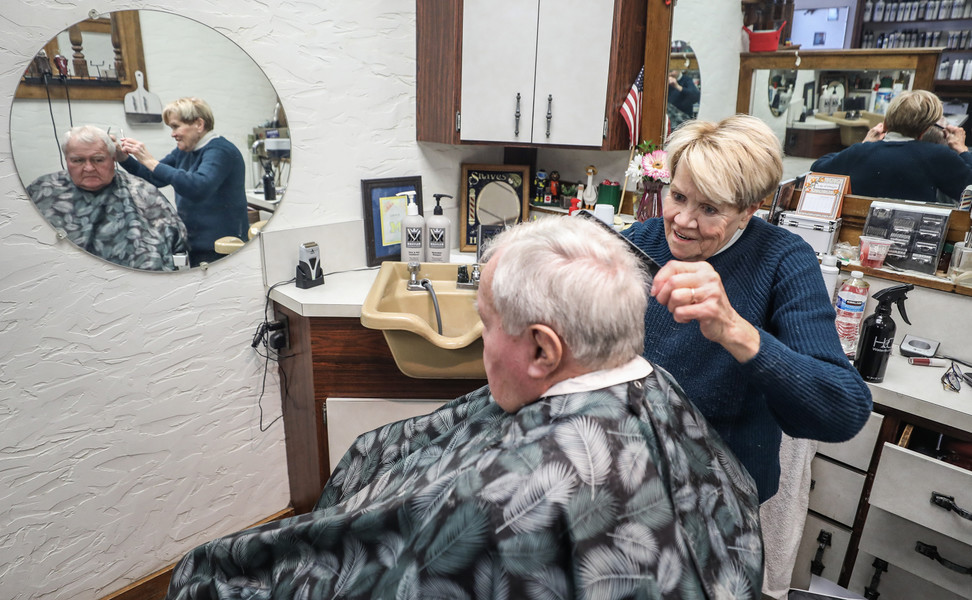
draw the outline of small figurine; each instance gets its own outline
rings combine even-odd
[[[534,202],[539,204],[543,202],[547,186],[547,174],[545,170],[541,168],[537,172],[534,179],[534,188],[533,192]]]
[[[550,181],[549,186],[551,202],[553,204],[559,204],[561,191],[560,188],[560,175],[558,171],[555,170],[550,173]]]
[[[597,173],[597,168],[592,165],[587,167],[586,172],[588,176],[588,181],[584,191],[582,199],[585,208],[593,209],[593,208],[597,201],[597,192],[592,180]]]

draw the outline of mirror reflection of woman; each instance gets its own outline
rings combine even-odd
[[[215,251],[215,240],[230,235],[244,240],[248,226],[244,159],[234,144],[213,132],[214,120],[212,110],[204,100],[197,98],[182,98],[167,105],[163,111],[163,120],[170,128],[177,147],[161,160],[155,159],[142,142],[132,138],[125,138],[120,141],[117,157],[119,164],[128,171],[160,187],[171,185],[175,191],[177,209],[188,230],[190,245],[190,266],[197,266],[203,262],[211,262],[224,256]]]

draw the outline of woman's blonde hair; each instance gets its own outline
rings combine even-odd
[[[168,104],[164,109],[162,114],[164,123],[168,124],[171,116],[185,123],[192,123],[201,118],[204,122],[205,131],[211,131],[214,127],[214,117],[210,105],[200,98],[186,97],[174,101]]]
[[[919,139],[923,133],[943,116],[943,106],[939,98],[931,92],[924,90],[911,90],[903,92],[893,99],[887,109],[884,122],[886,131],[893,131],[912,138]]]
[[[710,202],[717,205],[732,205],[742,211],[757,205],[777,189],[783,174],[782,151],[780,141],[770,127],[758,118],[748,115],[738,114],[716,122],[694,120],[686,122],[671,135],[667,144],[668,157],[672,178],[682,165],[689,169],[693,183]]]

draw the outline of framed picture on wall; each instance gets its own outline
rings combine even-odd
[[[476,251],[478,244],[479,225],[509,227],[528,217],[529,179],[529,165],[497,165],[463,164],[461,176],[461,194],[459,210],[460,232],[460,251]]]
[[[415,191],[414,197],[419,213],[423,215],[421,176],[416,176],[361,180],[362,198],[367,260],[367,266],[376,266],[385,261],[396,261],[401,260],[402,220],[406,214],[407,196],[397,194],[404,192]]]

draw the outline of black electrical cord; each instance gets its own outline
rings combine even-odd
[[[58,139],[57,127],[53,111],[53,106],[49,88],[50,74],[44,73],[43,79],[45,86],[51,119],[52,126],[54,133],[54,137],[57,148],[57,154],[59,158],[62,169],[65,169],[64,160]]]
[[[251,345],[265,361],[260,394],[258,398],[259,420],[259,430],[264,433],[277,421],[283,417],[282,413],[264,426],[263,421],[263,415],[262,400],[265,394],[267,377],[269,372],[269,364],[272,359],[275,363],[282,357],[274,351],[275,356],[271,356],[270,348],[267,343],[267,336],[270,326],[268,315],[271,291],[277,287],[294,282],[296,278],[292,279],[275,283],[269,287],[266,293],[263,319],[259,324],[254,334]],[[289,394],[287,386],[286,376],[283,371],[278,369],[281,376],[282,397],[285,402]],[[265,354],[258,349],[261,344],[269,350]]]
[[[260,414],[259,426],[260,432],[265,432],[277,421],[282,418],[282,414],[265,425],[263,423],[263,415],[262,400],[265,394],[266,382],[269,371],[269,364],[271,360],[277,362],[282,358],[287,358],[294,355],[280,355],[276,348],[272,348],[268,343],[268,336],[271,330],[272,322],[269,317],[271,292],[277,287],[295,282],[297,277],[278,282],[268,288],[265,297],[265,304],[263,316],[263,320],[259,323],[252,339],[251,346],[256,350],[257,354],[265,359],[264,370],[260,394],[258,398],[258,406]],[[283,404],[289,397],[289,387],[286,372],[281,369],[277,369],[281,379],[282,397]],[[379,267],[368,267],[329,272],[325,276],[341,273],[357,271],[374,270]],[[266,353],[262,352],[258,346],[262,345],[267,349]]]
[[[73,114],[69,92],[69,88],[66,76],[62,75],[60,78],[64,87],[66,99],[69,115],[69,122],[72,129],[74,127],[73,120]]]

